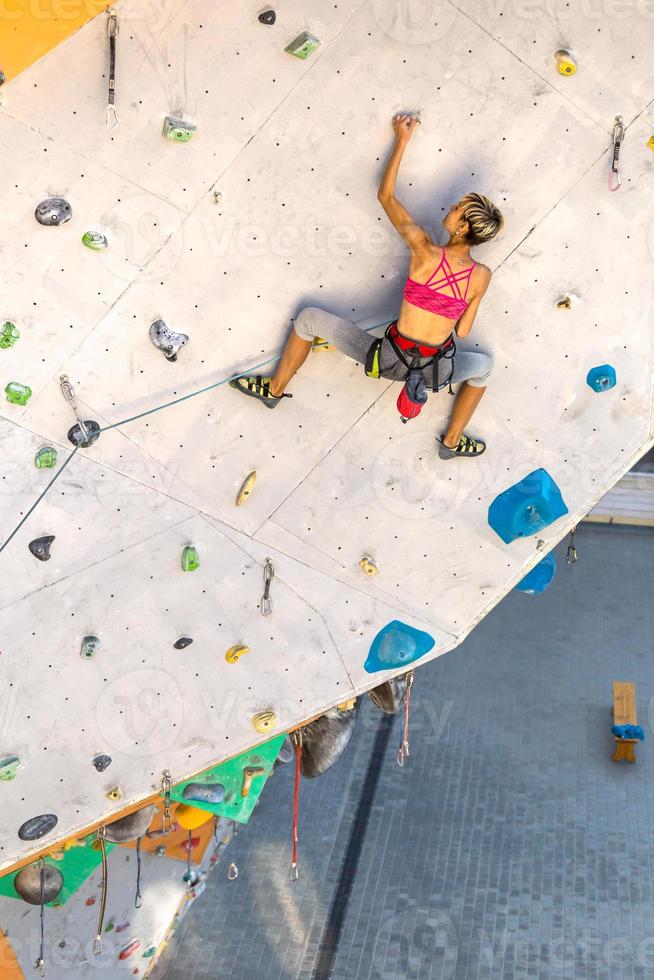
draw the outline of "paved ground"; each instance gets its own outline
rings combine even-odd
[[[239,980],[351,980],[415,978],[486,980],[597,978],[617,980],[654,977],[654,741],[647,711],[654,689],[653,529],[583,525],[576,537],[580,561],[570,568],[559,548],[559,571],[552,588],[540,598],[512,593],[456,651],[418,670],[414,691],[411,759],[402,770],[393,761],[399,738],[399,717],[389,727],[368,701],[348,753],[328,774],[302,784],[299,882],[289,882],[292,774],[286,766],[273,777],[250,824],[229,848],[241,871],[237,881],[229,882],[220,866],[187,916],[157,971],[162,980],[235,977]],[[637,766],[611,763],[610,710],[612,679],[635,680],[638,685],[639,718],[651,740],[638,749]]]

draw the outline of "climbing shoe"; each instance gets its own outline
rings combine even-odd
[[[294,397],[290,394],[285,393],[280,396],[274,396],[270,391],[271,377],[256,375],[245,376],[234,379],[229,382],[230,387],[240,391],[246,395],[259,399],[265,404],[267,408],[273,409],[280,403],[283,398],[289,398]]]
[[[484,442],[470,438],[469,436],[462,435],[457,446],[452,448],[445,445],[443,439],[436,438],[439,445],[439,450],[438,454],[440,459],[447,460],[457,458],[474,458],[480,456],[485,452],[486,446]]]

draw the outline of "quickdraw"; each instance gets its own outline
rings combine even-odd
[[[103,925],[106,906],[108,877],[105,837],[105,826],[100,826],[97,830],[97,839],[100,845],[102,861],[102,874],[101,897],[98,920],[97,931],[93,944],[93,956],[101,955],[103,946],[102,935]]]
[[[291,880],[297,880],[299,877],[297,863],[298,825],[299,821],[299,796],[301,772],[302,746],[302,736],[301,732],[294,732],[290,737],[294,747],[295,755],[294,791],[293,798],[293,815],[292,836],[293,842],[292,859],[290,871],[290,876]]]
[[[621,182],[619,170],[619,157],[621,146],[624,136],[624,132],[623,119],[622,115],[616,115],[614,125],[612,139],[613,137],[613,152],[611,168],[609,172],[608,185],[610,191],[616,191],[620,188]]]
[[[411,692],[414,679],[414,672],[410,671],[407,675],[406,682],[406,691],[404,703],[403,737],[396,757],[397,764],[402,767],[410,755],[409,740],[409,711]]]
[[[110,130],[118,127],[119,121],[115,106],[115,78],[116,56],[116,38],[119,32],[119,25],[117,9],[114,7],[107,8],[107,32],[109,39],[109,69],[108,98],[106,114],[107,126]]]
[[[170,810],[172,783],[172,778],[169,770],[164,770],[162,774],[162,784],[161,788],[163,797],[162,833],[165,837],[171,832],[173,825],[172,816]]]
[[[33,967],[39,970],[40,977],[46,977],[46,972],[44,954],[44,937],[45,925],[44,921],[45,901],[45,865],[42,857],[39,861],[40,904],[40,942],[39,955]]]
[[[141,855],[141,846],[142,838],[138,837],[136,841],[136,854],[137,866],[136,889],[134,903],[134,907],[138,910],[142,905],[142,897],[140,888],[141,878],[141,866],[142,862]]]
[[[566,555],[566,560],[568,564],[574,564],[578,559],[577,553],[575,545],[575,535],[576,527],[571,530],[570,535],[569,542]]]
[[[261,612],[263,616],[269,615],[272,611],[272,603],[270,597],[270,590],[271,582],[274,576],[274,567],[270,558],[265,559],[263,578],[264,578],[264,590],[260,605]]]

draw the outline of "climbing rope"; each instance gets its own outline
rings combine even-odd
[[[411,692],[414,679],[414,672],[410,671],[407,675],[406,694],[405,693],[404,710],[403,734],[401,743],[397,753],[396,760],[398,765],[402,767],[410,755],[409,742],[409,712]]]
[[[137,876],[136,881],[136,891],[134,903],[134,907],[137,909],[141,907],[142,903],[142,897],[140,888],[141,876],[141,866],[142,862],[141,853],[141,846],[142,838],[138,836],[136,843]]]
[[[42,857],[39,861],[40,904],[40,944],[39,955],[34,965],[35,969],[38,969],[41,977],[46,976],[46,972],[44,956],[44,943],[45,925],[44,921],[45,903],[45,864]]]
[[[192,835],[192,830],[189,830],[188,834],[187,845],[186,878],[186,893],[190,895],[193,889],[191,863]]]
[[[302,736],[301,732],[296,732],[291,735],[291,739],[293,743],[295,754],[294,790],[293,799],[293,814],[292,837],[293,842],[292,859],[290,874],[291,880],[297,880],[299,875],[297,864],[298,826],[299,820],[299,798],[301,771],[302,743]]]
[[[93,942],[93,956],[101,955],[102,949],[102,932],[106,905],[108,877],[105,837],[105,826],[100,826],[97,830],[97,839],[100,845],[102,861],[102,877],[101,898],[96,936]]]
[[[211,384],[150,409],[98,429],[95,437],[102,433],[148,416],[225,385],[239,377],[255,373],[260,369],[278,360],[282,354],[278,353],[267,359],[252,366],[244,371],[231,375]],[[0,553],[4,550],[54,484],[77,451],[78,447],[76,447],[14,529],[0,546]],[[392,320],[365,328],[364,332],[370,332],[388,325]],[[328,342],[324,341],[314,345],[314,347],[328,346]]]

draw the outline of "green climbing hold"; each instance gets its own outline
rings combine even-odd
[[[82,243],[89,249],[98,251],[106,249],[108,246],[108,241],[106,236],[100,232],[86,231],[82,237]]]
[[[34,458],[34,463],[37,468],[52,468],[56,465],[57,459],[57,452],[55,448],[47,446],[38,450]]]
[[[20,764],[20,758],[16,756],[9,756],[4,758],[0,758],[0,780],[7,781],[13,780],[15,777]]]
[[[98,651],[100,646],[100,641],[98,637],[93,635],[88,635],[83,638],[80,653],[83,659],[92,659]]]
[[[152,945],[145,950],[142,955],[145,958],[151,958],[156,952],[156,946]]]
[[[295,56],[301,59],[306,59],[320,45],[320,41],[314,36],[305,31],[293,40],[285,49],[286,52]]]
[[[188,142],[196,131],[197,127],[193,124],[171,116],[167,116],[164,121],[163,130],[163,135],[173,142]]]
[[[199,567],[200,563],[197,550],[194,546],[190,545],[183,549],[181,562],[183,571],[194,571]]]
[[[25,406],[32,394],[31,388],[18,382],[9,382],[5,388],[5,392],[7,399],[10,403]]]
[[[5,321],[0,332],[0,349],[7,349],[13,346],[20,337],[20,333],[15,325],[10,321]]]

